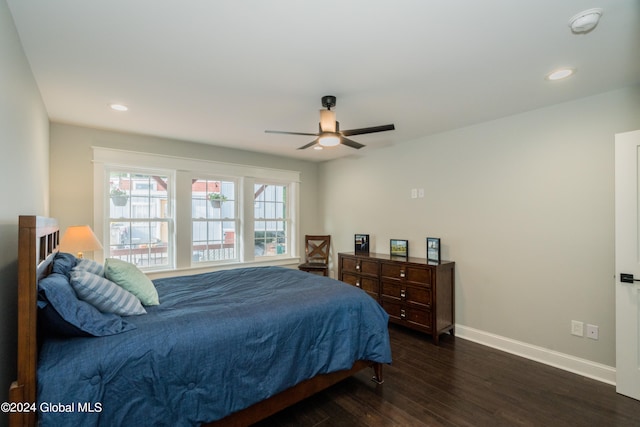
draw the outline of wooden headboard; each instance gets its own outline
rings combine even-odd
[[[10,403],[28,403],[36,405],[36,394],[37,388],[36,373],[38,353],[37,320],[37,288],[38,280],[48,274],[53,257],[58,250],[60,239],[59,228],[56,219],[36,216],[19,216],[18,266],[18,315],[17,380],[12,383],[9,392]],[[36,426],[36,413],[32,411],[26,412],[9,412],[10,426]]]

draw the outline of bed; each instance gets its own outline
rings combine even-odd
[[[249,425],[340,381],[367,367],[372,367],[375,381],[382,383],[382,365],[391,362],[386,314],[375,301],[360,290],[332,279],[280,267],[243,268],[153,281],[161,304],[145,307],[146,314],[113,318],[124,331],[97,337],[63,337],[43,332],[36,319],[45,313],[41,300],[44,291],[63,276],[57,269],[59,232],[55,219],[21,215],[19,222],[18,345],[18,378],[10,387],[10,425],[213,425]]]

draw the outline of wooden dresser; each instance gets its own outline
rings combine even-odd
[[[338,253],[338,279],[362,289],[381,304],[390,317],[390,321],[432,335],[434,343],[438,343],[440,334],[448,332],[453,336],[455,323],[454,308],[454,261],[443,261],[439,263],[428,263],[426,259],[391,257],[390,255],[373,253],[368,254]]]

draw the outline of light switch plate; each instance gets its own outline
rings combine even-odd
[[[574,320],[572,320],[571,323],[571,334],[576,336],[580,336],[580,337],[584,336],[584,326],[583,322]]]

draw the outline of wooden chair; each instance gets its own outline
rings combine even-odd
[[[299,270],[305,271],[313,274],[317,274],[325,276],[329,276],[329,265],[330,235],[305,235],[305,262],[298,266]]]

